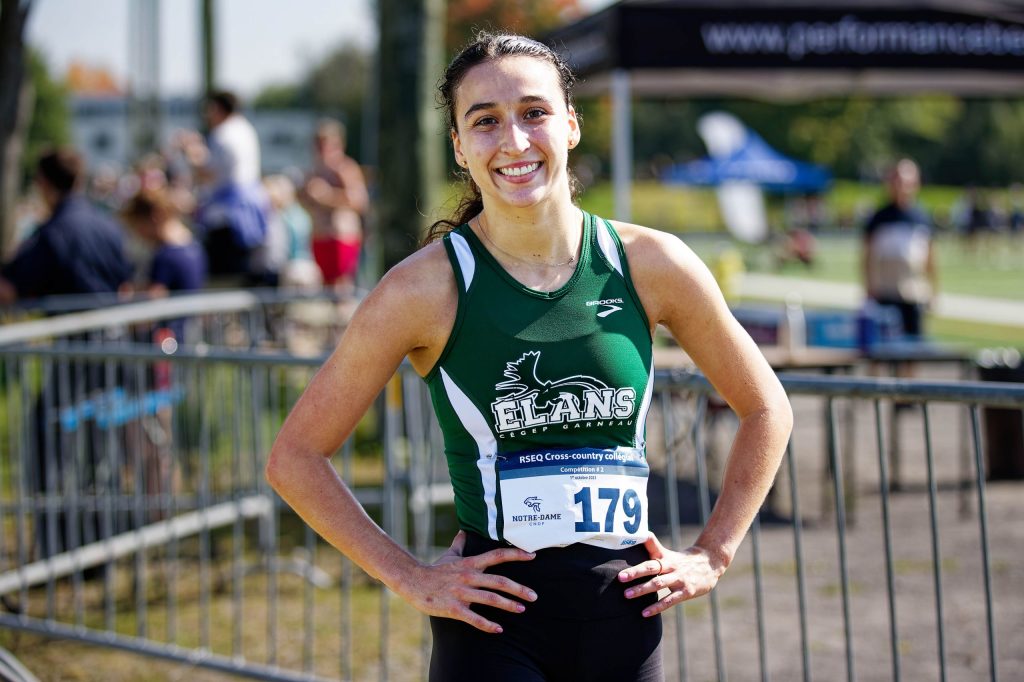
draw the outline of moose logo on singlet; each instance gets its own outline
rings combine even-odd
[[[599,426],[623,424],[634,415],[636,392],[634,388],[613,388],[597,378],[579,374],[555,380],[541,380],[537,371],[541,356],[540,351],[530,351],[515,361],[507,362],[504,374],[506,380],[495,384],[495,390],[499,395],[491,405],[495,428],[499,434],[526,429],[543,429],[560,424],[567,429],[573,424],[592,422]]]

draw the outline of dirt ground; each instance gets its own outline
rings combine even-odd
[[[936,489],[936,534],[932,534],[923,417],[919,408],[899,412],[900,490],[889,495],[899,676],[900,680],[992,680],[976,487],[961,488],[965,438],[970,434],[965,410],[946,404],[933,404],[928,413]],[[855,404],[851,429],[849,408],[839,400],[840,446],[849,495],[844,548],[848,572],[849,630],[845,627],[837,524],[830,480],[825,476],[826,448],[821,400],[794,398],[797,422],[793,440],[806,588],[807,678],[815,680],[853,679],[867,682],[896,679],[892,641],[874,409],[867,401]],[[785,462],[773,494],[777,520],[762,524],[759,541],[762,569],[764,638],[759,641],[753,565],[753,539],[749,534],[736,560],[716,590],[717,627],[708,601],[693,604],[682,612],[683,656],[678,654],[679,615],[668,616],[663,647],[669,679],[706,680],[804,680],[791,496],[792,482]],[[999,680],[1024,680],[1024,522],[1024,481],[988,483],[986,495],[997,674]],[[924,371],[923,378],[955,378],[955,369],[938,367]],[[933,556],[937,546],[941,595],[937,596]],[[683,528],[684,544],[700,531],[696,525]],[[940,600],[942,629],[941,654],[946,666],[946,678],[940,677]],[[888,409],[885,405],[883,434],[888,434]]]

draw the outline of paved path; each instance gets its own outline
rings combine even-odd
[[[863,290],[859,285],[802,278],[785,277],[762,273],[744,273],[739,289],[742,296],[766,300],[785,300],[789,293],[798,293],[805,305],[835,307],[853,309],[859,308],[863,301]],[[1024,302],[1011,300],[952,294],[939,294],[932,314],[942,318],[1024,328]]]

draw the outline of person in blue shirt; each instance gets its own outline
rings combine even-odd
[[[84,175],[84,164],[79,154],[71,148],[58,148],[43,154],[38,163],[35,180],[39,193],[50,212],[50,218],[43,223],[21,244],[12,260],[0,268],[0,304],[9,304],[19,299],[68,294],[98,294],[114,292],[131,280],[133,268],[125,253],[122,229],[112,218],[93,205],[80,191]]]
[[[107,214],[95,206],[80,192],[85,174],[81,156],[72,148],[60,148],[44,153],[38,162],[35,183],[50,215],[18,248],[12,260],[0,269],[0,304],[10,304],[17,300],[59,295],[97,295],[97,306],[109,298],[98,296],[129,288],[133,269],[124,249],[123,229]],[[95,421],[72,426],[58,425],[54,411],[78,405],[111,389],[102,362],[77,362],[64,382],[53,364],[44,365],[44,379],[33,409],[36,452],[26,464],[29,484],[33,493],[59,497],[69,493],[65,468],[70,462],[81,461],[84,475],[77,483],[80,495],[89,487],[106,485],[104,481],[93,479],[101,453],[95,445],[103,435]],[[37,558],[49,557],[102,538],[106,532],[97,511],[82,510],[75,514],[49,508],[34,512]],[[85,430],[85,438],[79,438],[78,428]]]
[[[204,249],[194,238],[191,230],[182,221],[172,201],[163,190],[144,188],[129,200],[120,212],[121,218],[141,239],[155,249],[149,266],[146,289],[151,295],[161,295],[170,292],[199,290],[205,286],[207,274],[207,259]]]

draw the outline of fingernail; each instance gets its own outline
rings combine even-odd
[[[649,610],[644,610],[642,613],[643,617],[650,617],[652,614],[653,613]]]
[[[525,606],[522,604],[517,604],[516,606],[516,610],[521,613],[521,612],[525,611]]]
[[[629,574],[625,571],[623,571],[618,574],[618,578],[623,581],[625,581],[629,579]]]
[[[633,597],[635,593],[634,590],[630,589],[625,592],[625,597],[629,598]]]
[[[494,632],[498,634],[500,634],[503,632],[503,628],[499,626],[495,628]]]
[[[527,594],[529,599],[533,601],[537,600],[538,596],[534,591],[530,590]]]

